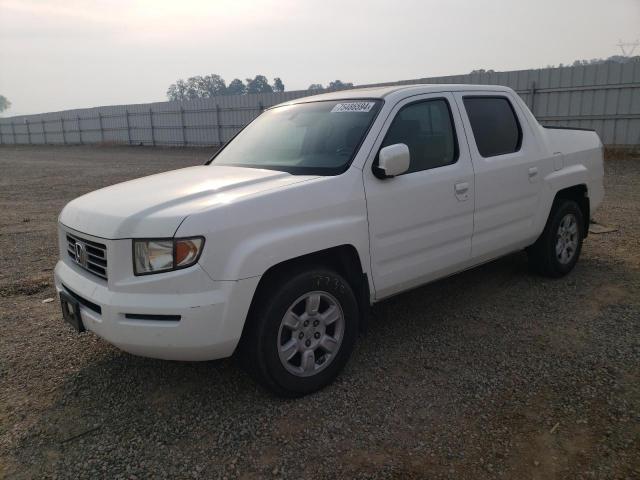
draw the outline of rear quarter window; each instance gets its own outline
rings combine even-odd
[[[479,153],[484,157],[489,157],[511,153],[519,151],[522,143],[522,130],[510,101],[505,97],[480,96],[482,97],[464,97],[464,105],[468,116]]]

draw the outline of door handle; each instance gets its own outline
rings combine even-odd
[[[469,189],[469,182],[459,182],[454,185],[454,189],[455,193],[456,196],[459,201],[466,201],[469,197],[468,191]]]
[[[458,193],[458,194],[467,192],[469,188],[469,183],[467,182],[463,182],[455,184],[455,192]]]

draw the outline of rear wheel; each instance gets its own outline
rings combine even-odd
[[[583,214],[579,206],[575,201],[566,199],[559,199],[555,204],[542,234],[536,242],[528,250],[529,264],[534,271],[550,277],[560,277],[570,272],[578,261],[583,241],[585,224]]]
[[[252,308],[242,340],[241,353],[246,367],[259,383],[280,396],[301,396],[322,388],[335,378],[346,363],[352,351],[358,332],[358,308],[356,298],[351,287],[342,276],[333,271],[321,268],[292,272],[274,277],[270,287],[261,288]]]

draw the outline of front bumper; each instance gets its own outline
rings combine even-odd
[[[114,291],[109,288],[109,283],[77,268],[65,259],[61,259],[55,267],[55,282],[57,291],[66,291],[81,299],[80,312],[85,328],[117,347],[134,355],[173,360],[209,360],[231,356],[238,343],[253,295],[259,281],[259,276],[237,281],[212,281],[198,264],[185,270],[137,278],[135,286],[125,291]],[[147,317],[154,315],[180,317],[179,320],[139,319],[140,315]]]

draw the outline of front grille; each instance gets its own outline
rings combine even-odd
[[[69,256],[77,265],[93,274],[107,280],[107,249],[106,245],[69,234],[66,235],[67,243],[67,252]]]

